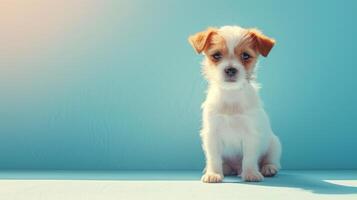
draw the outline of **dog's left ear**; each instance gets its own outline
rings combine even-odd
[[[209,42],[210,38],[213,34],[217,32],[217,29],[215,28],[211,28],[211,27],[204,31],[200,32],[199,32],[193,35],[188,38],[189,43],[190,43],[197,53],[200,53],[205,50],[206,47]]]
[[[257,29],[249,29],[249,33],[253,39],[254,39],[256,43],[256,47],[258,51],[262,56],[267,57],[270,51],[273,47],[275,43],[275,40],[266,36],[260,31]]]

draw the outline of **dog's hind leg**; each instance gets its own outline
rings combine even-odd
[[[273,136],[267,152],[263,157],[260,163],[260,172],[261,172],[263,176],[268,177],[275,176],[280,168],[281,168],[280,164],[281,150],[281,145],[279,140],[274,134]]]
[[[223,163],[223,173],[225,176],[229,176],[237,174],[236,173],[236,171],[227,163]]]

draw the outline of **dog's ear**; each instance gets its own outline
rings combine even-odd
[[[260,31],[258,29],[252,28],[254,29],[249,29],[249,33],[253,39],[254,39],[256,43],[256,47],[258,51],[262,56],[267,57],[270,51],[273,47],[275,43],[275,40],[266,36]]]
[[[189,43],[190,43],[197,53],[200,53],[205,50],[206,47],[209,42],[211,36],[215,33],[217,33],[217,29],[215,28],[211,28],[211,27],[206,30],[201,32],[199,32],[193,35],[188,38]]]

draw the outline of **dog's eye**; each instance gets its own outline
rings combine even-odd
[[[216,61],[218,61],[223,57],[221,53],[219,52],[217,52],[212,55],[210,56]]]
[[[241,54],[242,61],[243,60],[244,61],[248,61],[251,57],[248,53],[244,52]]]

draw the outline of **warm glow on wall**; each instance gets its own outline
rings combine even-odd
[[[46,52],[47,48],[61,38],[65,37],[68,30],[76,26],[76,24],[81,23],[86,16],[90,14],[95,6],[85,1],[56,1],[34,0],[29,0],[25,1],[21,0],[6,0],[1,2],[0,12],[1,16],[0,20],[1,28],[0,38],[1,44],[1,58],[3,62],[7,60],[9,65],[15,58],[18,60],[20,56],[27,56],[42,52]]]

